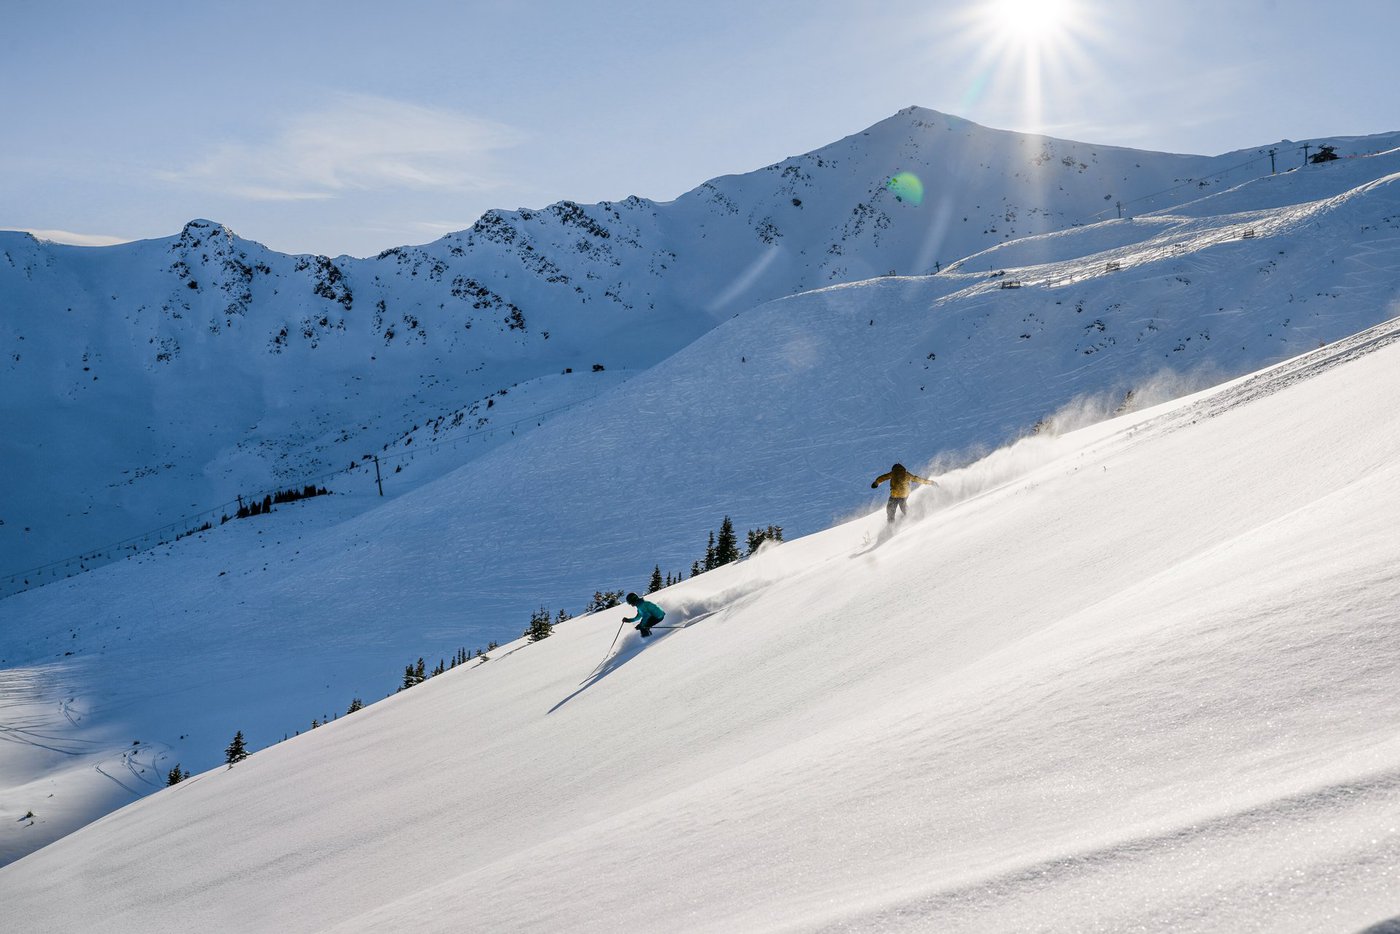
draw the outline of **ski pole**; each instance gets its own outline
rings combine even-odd
[[[627,624],[625,619],[621,622],[616,633],[606,653],[604,658],[594,670],[595,673],[607,660],[620,635],[622,628]]]

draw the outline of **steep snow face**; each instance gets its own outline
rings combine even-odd
[[[336,492],[0,601],[0,668],[5,668],[7,710],[43,737],[9,757],[2,787],[55,794],[34,823],[0,821],[0,859],[29,851],[129,798],[155,790],[174,761],[198,770],[214,765],[236,729],[257,748],[395,689],[404,663],[515,638],[537,607],[578,613],[594,590],[642,589],[654,564],[667,573],[686,573],[726,514],[740,532],[777,523],[792,536],[812,532],[877,505],[866,484],[897,460],[939,477],[1038,425],[1057,431],[1056,412],[1073,421],[1143,404],[1292,356],[1396,314],[1400,164],[1390,155],[1314,167],[1259,184],[1286,207],[1212,215],[1162,213],[1108,221],[1004,244],[931,277],[890,277],[823,288],[762,305],[723,323],[676,354],[619,385],[617,370],[551,375],[496,394],[460,421],[429,425],[380,454],[388,498],[379,498],[372,463],[336,479]],[[1277,195],[1281,185],[1296,185],[1297,200]],[[496,440],[477,433],[500,424]],[[314,370],[284,370],[289,381]]]
[[[643,640],[629,629],[607,655],[622,610],[573,619],[540,644],[517,644],[332,724],[160,792],[0,871],[7,917],[27,931],[123,931],[175,928],[364,932],[389,930],[411,915],[417,930],[1010,931],[1026,930],[1359,931],[1393,917],[1400,820],[1396,621],[1400,599],[1400,325],[1393,322],[1209,392],[1060,437],[1036,436],[941,477],[891,538],[879,513],[777,547],[657,594],[670,622],[691,625]]]
[[[541,210],[491,211],[470,229],[426,245],[389,250],[372,259],[279,255],[202,219],[170,239],[95,250],[42,244],[27,235],[0,235],[0,394],[0,445],[11,495],[0,509],[0,583],[7,592],[131,553],[236,510],[235,498],[298,486],[342,471],[367,453],[473,435],[473,444],[447,463],[457,463],[667,357],[719,323],[767,299],[872,276],[925,274],[997,243],[1111,217],[1121,201],[1140,214],[1262,176],[1268,159],[1258,152],[1210,158],[1146,153],[992,130],[912,107],[850,138],[747,175],[716,178],[669,204],[633,199],[584,206],[565,201]],[[1351,140],[1347,154],[1395,145],[1396,139]],[[439,475],[422,462],[411,483]],[[889,185],[894,177],[919,179],[918,185]],[[53,562],[45,573],[11,576]]]

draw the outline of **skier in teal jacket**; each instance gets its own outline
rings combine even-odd
[[[641,598],[635,593],[629,592],[626,596],[626,602],[636,609],[636,616],[629,618],[624,618],[623,623],[637,622],[636,628],[644,638],[649,637],[651,628],[661,621],[665,615],[664,611],[657,605]]]

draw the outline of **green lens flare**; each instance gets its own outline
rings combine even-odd
[[[921,204],[924,196],[923,184],[917,176],[908,172],[902,172],[891,177],[885,186],[896,195],[897,200],[915,205]]]

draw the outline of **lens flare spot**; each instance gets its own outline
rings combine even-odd
[[[915,205],[921,204],[924,197],[924,191],[922,182],[915,174],[908,172],[902,172],[893,176],[887,181],[886,186],[895,196],[897,200]]]

